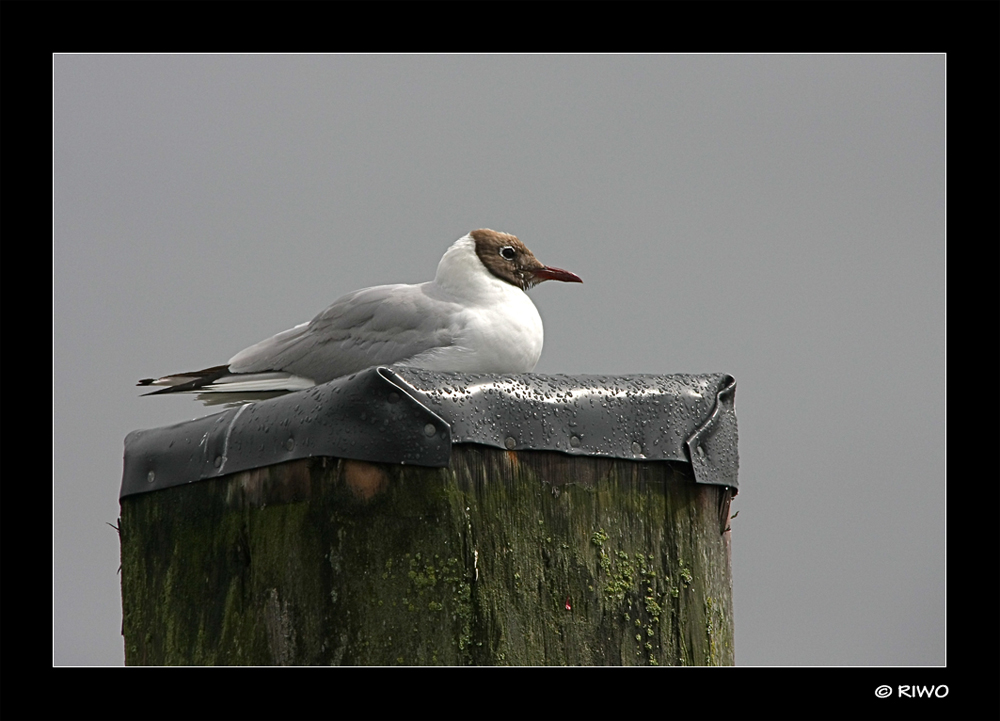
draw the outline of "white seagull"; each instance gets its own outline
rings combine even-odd
[[[241,394],[275,394],[304,389],[376,365],[408,366],[440,371],[518,373],[533,371],[543,348],[543,325],[537,310],[525,291],[544,280],[583,282],[572,272],[543,265],[516,236],[480,228],[455,241],[441,258],[434,280],[414,285],[396,284],[371,287],[345,294],[309,322],[303,323],[240,351],[224,365],[138,381],[138,386],[167,386],[148,395],[177,392]]]

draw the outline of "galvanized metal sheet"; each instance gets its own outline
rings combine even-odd
[[[734,406],[735,380],[726,374],[597,376],[468,374],[433,372],[410,368],[377,367],[311,389],[243,406],[201,419],[157,429],[133,432],[127,436],[121,497],[305,457],[324,456],[437,467],[448,466],[451,443],[477,443],[510,450],[547,450],[576,455],[613,457],[639,461],[679,461],[692,463],[696,482],[737,487],[738,455]]]

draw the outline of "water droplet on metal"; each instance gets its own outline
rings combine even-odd
[[[222,463],[222,457],[220,456],[216,456],[214,460],[214,466],[217,468],[221,467]]]
[[[574,434],[570,439],[570,443],[571,447],[576,448],[580,446],[581,442],[580,438]]]
[[[151,470],[150,470],[147,475],[147,479],[146,479],[148,483],[153,483],[155,479],[155,472]]]
[[[295,443],[294,444],[294,439],[290,437],[291,438],[288,438],[285,444],[286,449],[289,451],[293,450]]]
[[[399,402],[400,398],[399,394],[395,392],[391,392],[388,396],[388,403],[393,404]]]
[[[637,442],[633,442],[631,445],[631,449],[634,454],[639,455],[642,453],[642,449],[641,445]]]

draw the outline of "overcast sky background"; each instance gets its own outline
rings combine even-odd
[[[213,413],[190,397],[140,398],[139,378],[222,363],[246,346],[310,318],[344,292],[375,284],[430,280],[447,245],[474,228],[486,227],[517,234],[542,262],[577,272],[584,285],[546,283],[530,292],[546,324],[540,373],[729,373],[736,377],[741,467],[732,532],[736,660],[739,665],[943,665],[945,661],[945,55],[335,56],[59,55],[54,58],[54,664],[122,665],[119,541],[115,531],[125,434]]]

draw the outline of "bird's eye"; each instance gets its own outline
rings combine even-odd
[[[505,246],[499,249],[499,253],[504,259],[509,261],[513,260],[516,256],[516,252],[514,248],[510,246]]]

